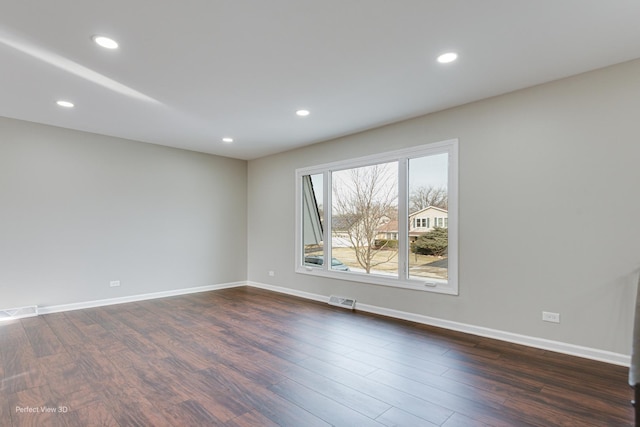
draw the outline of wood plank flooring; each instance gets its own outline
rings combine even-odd
[[[224,427],[401,426],[419,427],[516,426],[632,426],[631,390],[627,385],[625,368],[363,313],[355,313],[323,304],[245,287],[49,315],[0,323],[0,427],[45,426],[220,426]]]

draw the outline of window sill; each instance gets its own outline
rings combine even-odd
[[[305,266],[296,268],[296,273],[339,280],[350,281],[375,285],[387,286],[397,288],[429,292],[452,295],[458,295],[457,287],[453,286],[450,282],[439,279],[411,280],[402,281],[396,278],[385,277],[380,275],[351,272],[329,271],[319,268]]]

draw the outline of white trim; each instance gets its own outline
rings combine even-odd
[[[300,297],[306,299],[322,302],[328,303],[330,297],[317,294],[309,293],[304,291],[272,285],[256,282],[247,282],[247,286],[268,290],[289,295]]]
[[[39,307],[38,314],[45,314],[84,309],[139,301],[155,299],[189,294],[236,287],[246,286],[247,282],[233,282],[221,284],[204,286],[151,293],[114,298],[105,299],[76,303]]]
[[[379,163],[384,163],[409,157],[443,154],[451,151],[452,144],[457,148],[458,138],[453,138],[447,140],[439,141],[402,149],[389,151],[350,159],[346,159],[318,165],[303,167],[296,169],[296,175],[309,175],[322,173],[328,170],[335,171],[353,168],[373,165]]]
[[[630,366],[631,356],[623,354],[540,338],[529,336],[447,320],[376,306],[356,302],[355,310],[372,313],[442,328],[527,346],[551,351],[626,367]],[[247,282],[248,286],[264,289],[317,301],[328,302],[329,297],[288,288],[254,282]]]
[[[459,167],[458,138],[355,158],[342,160],[315,166],[295,169],[295,241],[294,269],[296,273],[364,283],[452,295],[457,296],[459,292],[458,287],[458,174]],[[410,277],[408,267],[409,250],[408,234],[403,233],[398,236],[398,274],[362,274],[355,271],[344,272],[333,270],[328,262],[316,267],[304,264],[304,252],[302,192],[302,178],[307,175],[323,174],[324,179],[323,194],[323,205],[327,207],[324,211],[324,242],[323,251],[325,260],[331,259],[332,246],[331,211],[328,207],[332,206],[332,180],[333,172],[391,162],[398,162],[398,200],[399,230],[410,230],[407,226],[408,217],[408,183],[407,162],[413,159],[442,154],[446,154],[448,158],[448,234],[448,279]]]
[[[357,302],[355,309],[360,311],[372,313],[470,334],[523,345],[627,367],[630,365],[631,357],[628,355],[529,336],[441,319]],[[245,286],[253,287],[321,302],[328,303],[330,297],[284,287],[249,281],[250,282],[236,282],[175,290],[84,302],[51,306],[38,307],[38,315],[91,308],[189,294]]]
[[[411,313],[375,306],[357,303],[356,310],[368,312],[428,325],[508,342],[570,355],[625,366],[630,366],[630,356],[592,348],[534,337],[478,326],[467,324]]]

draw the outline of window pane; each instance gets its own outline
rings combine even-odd
[[[296,273],[351,280],[369,284],[391,286],[456,295],[458,294],[457,263],[457,168],[458,150],[457,139],[406,149],[296,170],[297,182]]]
[[[322,174],[317,174],[313,175],[303,175],[302,189],[303,195],[302,199],[303,247],[303,261],[305,265],[318,267],[322,265],[323,247],[323,213],[322,208],[324,183]]]
[[[408,256],[409,266],[409,277],[413,279],[429,278],[448,279],[448,234],[447,230],[448,206],[448,153],[410,159],[409,163],[409,252]],[[415,223],[423,227],[411,227]]]
[[[340,261],[340,265],[331,267],[335,270],[352,271],[361,273],[398,276],[398,244],[397,240],[398,224],[398,162],[392,162],[332,172],[332,211],[331,215],[332,237],[332,257]]]

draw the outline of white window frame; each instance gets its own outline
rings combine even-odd
[[[387,286],[433,292],[454,295],[458,295],[458,139],[452,139],[409,148],[309,167],[300,168],[295,171],[296,210],[295,233],[295,272],[308,275]],[[308,175],[322,174],[324,180],[322,197],[324,206],[323,255],[325,260],[331,259],[331,172],[389,162],[398,162],[398,231],[407,230],[398,234],[398,276],[394,277],[354,272],[346,272],[331,270],[331,262],[326,262],[321,266],[313,267],[304,265],[304,249],[302,227],[302,190],[303,176]],[[448,279],[424,278],[410,278],[408,274],[409,238],[408,213],[409,198],[408,189],[408,164],[410,159],[440,154],[448,153]]]

